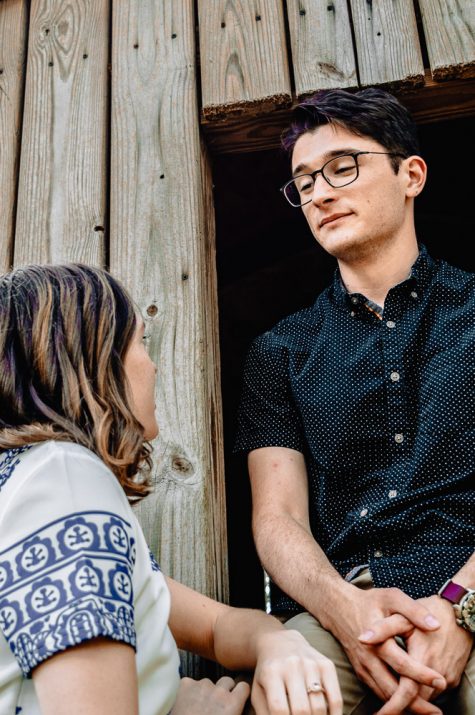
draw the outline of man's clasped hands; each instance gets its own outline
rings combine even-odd
[[[422,715],[440,715],[443,711],[432,701],[445,690],[458,686],[473,645],[472,635],[457,625],[451,604],[437,596],[414,600],[397,588],[376,588],[368,590],[361,590],[349,585],[349,608],[340,610],[332,623],[324,624],[341,643],[357,675],[385,703],[377,715],[397,715],[406,712]]]

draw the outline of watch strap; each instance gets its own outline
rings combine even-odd
[[[450,580],[448,580],[441,588],[438,593],[439,596],[449,601],[453,604],[460,604],[461,600],[465,597],[470,590]]]

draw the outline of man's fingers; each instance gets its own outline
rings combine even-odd
[[[408,711],[420,715],[442,715],[441,710],[436,706],[420,697],[418,693],[418,686],[414,681],[403,677],[399,682],[398,687],[392,696],[375,715],[400,715],[400,713]]]
[[[397,635],[409,635],[414,629],[413,623],[403,616],[399,614],[394,614],[385,618],[379,620],[373,623],[368,630],[361,634],[358,638],[361,642],[373,645],[378,643],[382,643],[387,640]]]
[[[438,690],[444,690],[447,685],[443,676],[437,671],[425,665],[412,657],[392,639],[387,641],[378,648],[378,653],[389,666],[401,676],[405,676],[418,683],[429,686]]]
[[[412,624],[423,630],[428,631],[435,630],[440,627],[440,621],[424,606],[420,602],[413,599],[402,591],[396,588],[384,589],[384,597],[386,601],[386,605],[389,612],[399,614],[406,617]]]

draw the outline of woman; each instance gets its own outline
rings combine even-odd
[[[18,269],[0,278],[0,598],[0,713],[28,715],[166,715],[206,715],[242,713],[249,686],[224,677],[215,686],[208,681],[179,680],[177,646],[220,661],[228,669],[256,669],[251,701],[259,715],[341,713],[340,694],[333,666],[300,636],[261,612],[229,608],[164,577],[149,551],[141,529],[131,509],[128,499],[145,496],[150,487],[146,477],[151,465],[149,441],[157,435],[154,399],[156,369],[144,346],[144,325],[125,289],[105,271],[74,264],[62,266],[34,266]]]

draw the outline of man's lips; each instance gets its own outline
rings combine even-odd
[[[346,212],[348,213],[338,213],[325,217],[320,223],[320,228],[326,224],[333,222],[343,217],[349,216],[351,212]]]

